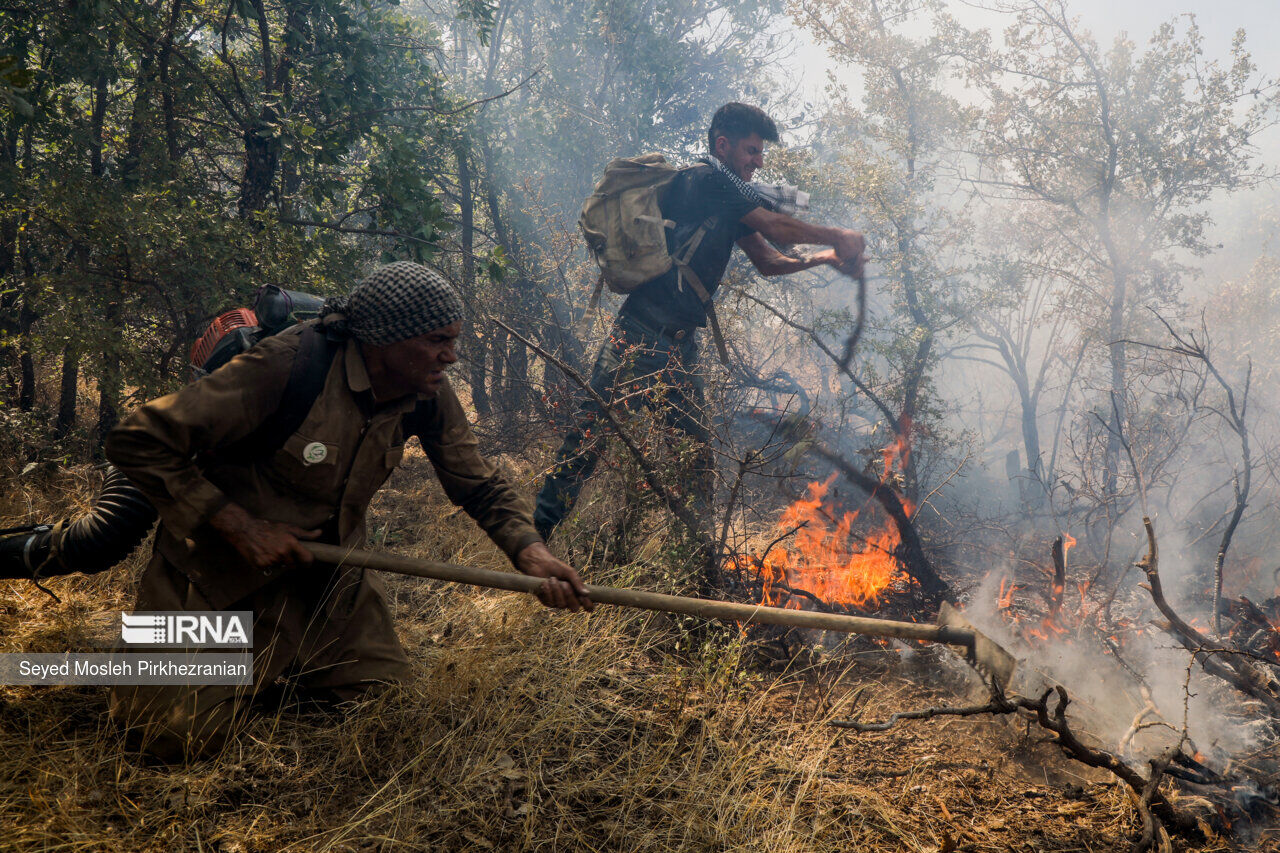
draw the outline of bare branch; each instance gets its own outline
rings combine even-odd
[[[587,393],[602,411],[616,434],[639,466],[650,488],[661,498],[668,508],[703,545],[710,549],[712,545],[702,523],[665,485],[653,464],[642,452],[636,442],[622,424],[608,401],[604,400],[578,372],[548,351],[529,340],[501,320],[495,318],[491,320],[515,339],[556,367]]]

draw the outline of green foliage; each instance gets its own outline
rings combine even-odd
[[[112,5],[52,5],[33,0],[8,11],[0,40],[0,182],[0,345],[11,364],[56,365],[63,354],[82,353],[82,370],[101,390],[109,414],[117,388],[142,398],[186,381],[186,352],[210,315],[246,303],[265,282],[320,293],[343,291],[372,263],[390,257],[433,260],[451,224],[438,184],[453,163],[440,155],[464,121],[437,65],[439,43],[433,27],[390,2],[251,0],[222,4],[132,0]],[[37,374],[18,379],[8,398],[33,399]]]
[[[344,289],[371,264],[400,257],[439,264],[456,276],[474,305],[497,310],[538,338],[552,337],[529,322],[558,301],[536,291],[550,269],[563,270],[564,237],[599,165],[626,148],[694,149],[711,109],[756,87],[764,43],[758,27],[780,4],[728,0],[649,7],[598,0],[523,5],[503,0],[462,0],[429,10],[388,0],[130,0],[108,5],[21,0],[7,9],[0,36],[0,360],[10,365],[7,399],[27,404],[52,389],[49,373],[63,355],[80,354],[82,378],[101,388],[108,424],[117,388],[141,397],[185,381],[185,353],[212,313],[246,301],[266,281],[321,293]],[[504,383],[527,382],[527,354],[506,351],[491,360],[509,367]],[[721,16],[727,25],[708,30],[704,21]],[[495,338],[482,333],[476,344],[495,347]]]

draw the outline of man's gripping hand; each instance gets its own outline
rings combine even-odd
[[[840,238],[832,244],[838,262],[833,264],[840,272],[855,277],[862,275],[864,261],[865,241],[863,234],[857,231],[844,229],[841,233]]]
[[[583,583],[578,574],[572,567],[555,557],[543,543],[535,542],[525,547],[518,553],[515,561],[517,569],[527,575],[546,579],[536,594],[540,601],[548,607],[569,609],[574,612],[581,610],[591,611],[594,606]]]
[[[267,521],[254,517],[236,503],[229,503],[209,518],[209,523],[241,556],[248,564],[257,569],[291,568],[297,565],[310,565],[314,559],[301,543],[299,539],[314,539],[320,536],[321,530],[305,530],[294,525]]]

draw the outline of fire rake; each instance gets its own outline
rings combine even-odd
[[[1013,655],[979,631],[949,604],[943,602],[937,624],[933,625],[790,609],[663,594],[645,591],[587,584],[587,589],[593,602],[657,611],[686,614],[729,622],[767,624],[820,629],[869,636],[916,640],[962,647],[967,661],[986,676],[995,680],[1002,689],[1009,685],[1018,662]],[[536,593],[544,580],[530,576],[359,550],[311,542],[302,542],[317,560],[339,566],[348,565],[483,587],[530,593]]]

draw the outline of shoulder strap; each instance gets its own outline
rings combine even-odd
[[[718,218],[714,216],[705,220],[690,237],[680,253],[672,257],[681,280],[688,281],[695,293],[703,304],[720,360],[727,368],[731,368],[729,356],[714,308],[712,297],[690,265],[693,256],[706,234],[718,225]]]
[[[597,313],[605,283],[605,275],[602,270],[598,276],[586,309],[584,313],[574,328],[575,335],[581,340],[586,340],[592,326],[592,316]]]
[[[675,262],[681,278],[687,281],[704,306],[714,342],[721,361],[728,368],[732,369],[726,344],[719,325],[711,296],[690,266],[682,260],[676,259]]]
[[[267,457],[279,450],[293,433],[299,428],[322,391],[331,365],[342,344],[341,340],[324,333],[316,324],[305,327],[300,336],[301,340],[278,408],[247,436],[218,450],[217,454],[220,459],[248,460]]]

